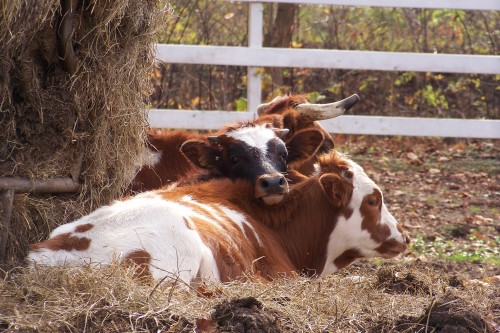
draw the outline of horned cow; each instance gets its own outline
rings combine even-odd
[[[319,158],[316,174],[293,186],[283,202],[273,207],[260,205],[254,197],[254,184],[245,180],[218,179],[190,186],[146,192],[101,208],[78,220],[56,228],[48,240],[32,245],[28,258],[32,264],[50,265],[95,263],[107,265],[115,258],[123,262],[138,263],[138,274],[151,276],[155,279],[178,276],[188,284],[201,278],[224,282],[241,277],[248,270],[271,280],[281,274],[303,273],[312,276],[330,274],[348,265],[358,258],[379,256],[390,258],[402,253],[407,247],[409,238],[386,208],[380,188],[369,178],[358,164],[333,151]]]
[[[147,138],[148,145],[147,153],[153,157],[139,168],[129,187],[128,193],[136,193],[156,189],[188,177],[203,180],[224,176],[234,179],[245,178],[245,172],[235,173],[228,173],[229,168],[221,168],[224,163],[199,163],[198,156],[193,156],[188,148],[193,145],[183,146],[185,142],[196,141],[198,146],[208,147],[211,142],[218,141],[220,148],[227,151],[227,147],[220,143],[228,141],[223,139],[229,137],[235,140],[244,141],[248,134],[242,127],[247,127],[253,125],[269,125],[277,129],[289,129],[282,133],[282,139],[287,142],[289,157],[288,164],[293,166],[300,160],[295,154],[301,154],[302,150],[295,150],[288,143],[295,134],[304,129],[316,129],[322,132],[323,138],[319,152],[326,152],[333,148],[333,141],[330,136],[315,120],[335,118],[348,110],[360,100],[356,94],[340,101],[328,104],[310,104],[303,96],[293,95],[275,99],[269,103],[261,104],[258,109],[259,118],[248,124],[237,124],[226,126],[215,136],[208,137],[184,131],[171,131],[166,133],[156,130],[149,130]],[[303,169],[310,168],[315,159],[311,159],[312,163],[301,163]],[[249,171],[251,166],[246,166],[242,171]],[[250,159],[254,156],[250,155],[246,159]]]

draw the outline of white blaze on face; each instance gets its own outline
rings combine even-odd
[[[327,258],[322,275],[330,274],[337,271],[339,268],[334,262],[340,255],[349,250],[355,250],[363,257],[376,257],[382,255],[376,250],[382,243],[374,241],[371,233],[367,230],[362,228],[363,218],[361,211],[361,206],[365,197],[372,194],[376,191],[382,193],[379,188],[366,174],[361,166],[348,159],[349,169],[353,174],[353,191],[349,206],[352,210],[352,214],[347,218],[340,216],[336,225],[329,239],[327,250]],[[380,212],[380,220],[376,227],[387,228],[391,231],[386,240],[393,239],[402,244],[405,244],[405,236],[397,229],[397,221],[387,209],[382,199],[382,204]],[[315,172],[321,172],[319,166]]]
[[[354,187],[360,189],[359,194],[362,195],[361,200],[367,195],[374,193],[375,190],[379,191],[382,196],[382,203],[380,215],[380,225],[389,227],[390,232],[390,236],[386,239],[394,239],[401,243],[405,243],[405,238],[403,234],[397,228],[398,224],[397,220],[393,216],[388,210],[384,202],[383,198],[383,194],[379,187],[368,177],[361,166],[352,161],[349,161],[353,171],[355,175],[354,178]],[[361,206],[361,202],[359,202],[358,208]]]
[[[236,129],[229,132],[225,133],[225,135],[234,139],[239,140],[246,143],[248,146],[257,148],[258,150],[262,152],[263,156],[266,156],[269,141],[276,137],[275,132],[271,129],[266,127],[266,125],[258,125],[256,126],[249,126]]]

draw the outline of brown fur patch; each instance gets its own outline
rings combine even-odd
[[[349,265],[358,258],[362,257],[362,256],[358,250],[354,249],[350,249],[345,251],[339,256],[334,260],[334,263],[339,270]]]
[[[378,247],[375,250],[381,254],[385,255],[394,256],[398,255],[398,254],[403,252],[407,249],[407,245],[399,242],[394,239],[390,239],[385,241]]]
[[[54,251],[83,251],[88,249],[90,245],[91,240],[85,237],[82,238],[74,236],[70,233],[64,233],[51,238],[42,242],[30,245],[30,250],[35,251],[39,251],[43,249],[46,249]]]
[[[241,232],[230,226],[226,226],[226,233],[225,235],[212,223],[204,219],[196,217],[191,217],[202,240],[207,247],[209,247],[215,259],[219,271],[221,282],[227,282],[243,275],[246,267],[250,267],[251,260],[255,255],[250,246],[249,242],[240,238],[244,237]]]
[[[303,95],[290,95],[283,97],[279,98],[269,104],[264,112],[265,115],[278,114],[282,115],[286,111],[295,108],[298,104],[308,103],[307,98]]]
[[[164,132],[156,130],[149,130],[147,138],[148,148],[153,152],[161,152],[161,156],[159,162],[153,166],[144,165],[138,172],[127,190],[127,194],[157,189],[163,186],[168,185],[184,177],[197,168],[180,152],[179,147],[188,140],[192,140],[197,139],[202,140],[206,140],[206,136],[201,135],[184,131],[174,131]]]
[[[349,165],[347,159],[344,158],[335,151],[330,152],[322,155],[317,158],[319,164],[321,168],[321,173],[336,173],[340,175],[345,174],[346,177],[349,178],[349,172],[348,174]]]
[[[371,235],[371,237],[375,242],[380,243],[384,242],[391,234],[390,229],[387,225],[381,225],[380,222],[381,215],[382,195],[379,190],[375,189],[373,193],[364,197],[361,204],[360,211],[363,218],[362,226],[362,230],[367,230]],[[369,203],[371,201],[375,201],[378,203],[376,207],[371,206]]]
[[[151,262],[151,255],[147,251],[143,250],[136,250],[129,253],[124,257],[123,262],[125,264],[133,264],[136,266],[136,270],[134,276],[140,279],[151,278],[151,273],[149,269],[149,266]]]
[[[94,226],[93,224],[89,223],[81,225],[80,225],[75,228],[75,232],[80,233],[82,233],[92,229]]]
[[[183,219],[187,228],[194,231],[195,227],[192,221],[187,217],[183,217]]]

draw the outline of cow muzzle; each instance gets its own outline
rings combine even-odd
[[[284,176],[280,174],[263,175],[258,178],[255,185],[255,197],[258,199],[262,199],[263,202],[268,205],[275,205],[279,203],[283,200],[284,196],[288,191],[288,184]]]
[[[382,245],[377,248],[376,251],[380,253],[381,257],[386,258],[392,258],[397,256],[405,252],[408,248],[408,246],[410,242],[410,238],[406,235],[404,238],[404,242],[397,241],[397,240],[393,238],[386,241],[382,243]]]

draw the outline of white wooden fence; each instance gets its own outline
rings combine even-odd
[[[256,117],[256,108],[261,102],[261,78],[257,73],[258,67],[282,67],[327,68],[396,71],[417,71],[488,74],[500,74],[500,56],[494,55],[425,54],[419,53],[303,49],[267,48],[262,47],[263,21],[263,2],[278,2],[275,0],[239,0],[249,3],[249,36],[248,47],[206,46],[157,44],[157,59],[169,63],[248,66],[247,104],[249,112],[177,110],[163,109],[150,109],[148,114],[149,126],[163,128],[220,129],[224,124],[242,120],[250,120]],[[322,125],[328,130],[335,133],[389,135],[464,137],[487,138],[500,138],[500,121],[483,119],[472,120],[373,116],[342,116],[331,120],[322,121]],[[491,10],[500,11],[500,0],[382,0],[376,1],[364,0],[281,0],[279,2],[293,3],[362,6],[423,8],[442,8],[472,10]]]

